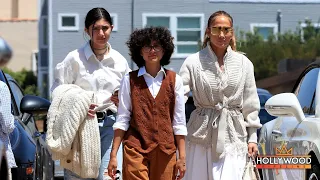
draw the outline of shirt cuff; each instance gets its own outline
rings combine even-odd
[[[253,128],[249,127],[251,128],[247,128],[248,134],[248,143],[257,143],[257,128]]]
[[[113,126],[113,130],[120,129],[124,131],[127,131],[129,127],[130,126],[125,123],[121,122],[115,122]]]
[[[187,130],[186,126],[182,125],[177,125],[179,126],[173,126],[174,135],[180,135],[187,136]]]

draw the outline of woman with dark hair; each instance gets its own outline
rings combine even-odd
[[[234,32],[233,31],[233,19],[226,11],[217,11],[211,15],[208,21],[205,34],[203,48],[202,50],[189,56],[182,65],[180,72],[185,89],[185,95],[192,91],[194,101],[196,108],[191,114],[188,123],[187,149],[186,152],[187,156],[186,160],[188,168],[185,180],[203,179],[210,180],[241,180],[244,173],[244,168],[246,164],[247,156],[253,156],[257,154],[257,137],[256,130],[261,127],[258,115],[260,107],[259,99],[257,93],[254,74],[254,68],[252,62],[245,56],[241,53],[236,52]]]
[[[58,86],[62,84],[74,84],[79,86],[85,90],[94,91],[97,98],[98,104],[91,104],[88,114],[90,116],[97,116],[99,125],[101,144],[101,166],[100,166],[98,179],[102,180],[108,164],[109,160],[113,135],[112,125],[114,124],[117,111],[117,91],[120,85],[120,82],[124,75],[131,71],[125,58],[120,53],[113,49],[108,42],[113,28],[112,20],[110,14],[103,8],[92,8],[87,14],[85,20],[85,33],[91,38],[85,45],[80,48],[70,52],[62,62],[57,64],[55,70],[55,80],[51,89],[52,91]],[[78,175],[72,172],[72,169],[65,169],[65,179],[81,179]],[[118,155],[119,159],[122,159],[121,154]]]
[[[185,162],[185,137],[187,134],[185,121],[184,100],[183,87],[181,78],[174,72],[163,68],[164,65],[168,65],[174,49],[171,35],[168,29],[160,27],[151,27],[133,31],[127,44],[129,48],[131,57],[139,69],[128,74],[122,80],[120,88],[118,114],[116,123],[113,126],[115,133],[108,169],[109,176],[113,177],[118,166],[116,156],[121,142],[123,141],[123,179],[130,180],[166,180],[175,179],[179,171],[179,180],[183,177],[186,169]],[[179,153],[178,160],[176,160],[176,148]]]

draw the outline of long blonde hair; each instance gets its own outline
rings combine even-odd
[[[221,16],[225,16],[229,18],[232,26],[233,26],[233,19],[230,14],[224,11],[217,11],[215,12],[209,17],[206,29],[210,28],[211,23],[217,18],[215,17]],[[234,33],[231,39],[229,44],[234,51],[236,51],[236,39]],[[207,45],[207,44],[210,40],[209,36],[205,33],[204,37],[204,41],[202,45],[202,49],[206,47]]]

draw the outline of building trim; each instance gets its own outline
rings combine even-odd
[[[119,23],[118,18],[118,14],[116,13],[110,13],[110,15],[113,19],[113,20],[112,24],[113,22],[113,27],[112,31],[118,31],[118,21]]]
[[[33,18],[0,18],[0,22],[37,22],[38,20],[39,19]]]
[[[77,13],[58,13],[58,31],[79,31],[79,14]],[[74,17],[75,19],[75,26],[71,27],[67,27],[62,25],[62,18],[64,17]]]

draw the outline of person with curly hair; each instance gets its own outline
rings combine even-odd
[[[119,92],[119,104],[116,122],[113,126],[115,132],[108,170],[109,177],[113,177],[117,167],[117,162],[116,155],[121,142],[123,141],[123,180],[159,180],[182,179],[186,171],[185,160],[185,137],[187,133],[185,115],[184,97],[183,86],[181,77],[174,72],[166,69],[162,66],[168,65],[174,49],[173,39],[169,31],[162,27],[149,27],[133,31],[127,44],[129,48],[131,57],[139,69],[128,74],[122,79]],[[178,158],[175,156],[178,148]]]

